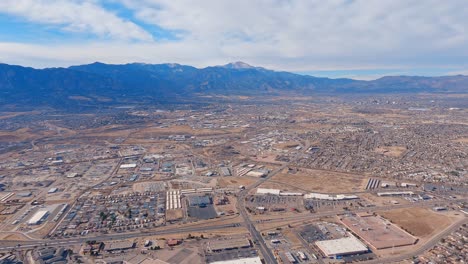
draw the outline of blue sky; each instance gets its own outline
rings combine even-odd
[[[108,63],[125,63],[132,62],[161,63],[172,62],[202,67],[225,64],[232,61],[243,61],[253,65],[274,69],[334,78],[344,77],[362,79],[374,79],[386,75],[420,75],[431,76],[461,74],[468,74],[468,2],[461,0],[442,1],[438,0],[293,0],[239,0],[233,1],[219,0],[0,0],[0,62],[41,68],[46,67],[59,67],[100,61]]]

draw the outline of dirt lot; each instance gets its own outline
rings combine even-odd
[[[408,208],[404,209],[400,209],[378,213],[402,228],[411,234],[415,236],[423,238],[430,236],[443,229],[450,225],[450,223],[454,221],[451,217],[438,213],[434,212],[429,209],[421,208]]]
[[[234,188],[239,188],[240,185],[248,186],[256,181],[256,179],[254,179],[247,177],[221,177],[223,178],[218,178],[218,187],[223,188],[229,187]]]
[[[185,125],[176,125],[178,126],[164,127],[165,128],[159,127],[149,127],[141,129],[137,132],[131,135],[132,138],[145,138],[160,135],[165,135],[186,134],[200,136],[221,134],[238,133],[242,132],[244,130],[243,128],[221,129],[193,129],[189,126]]]
[[[382,154],[386,156],[393,157],[399,157],[407,150],[406,147],[400,146],[390,146],[386,147],[380,147],[376,149],[375,148],[375,152]]]
[[[365,178],[362,176],[351,174],[328,171],[305,169],[301,168],[295,173],[287,173],[287,169],[272,178],[270,182],[279,184],[284,186],[282,189],[289,187],[295,188],[299,190],[311,192],[338,193],[342,193],[358,191],[363,184]],[[268,189],[268,184],[260,186]]]

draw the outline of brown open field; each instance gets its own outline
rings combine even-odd
[[[359,175],[329,171],[306,169],[300,168],[295,174],[289,173],[285,170],[271,178],[271,181],[280,185],[292,187],[301,190],[311,192],[338,193],[343,193],[352,192],[360,190],[365,178]],[[268,188],[268,181],[260,187]]]
[[[285,149],[294,148],[300,145],[300,142],[296,141],[290,141],[286,142],[280,143],[274,145],[275,148],[280,149]]]
[[[185,125],[174,125],[176,126],[164,127],[165,128],[157,127],[149,127],[141,129],[137,132],[132,134],[131,137],[138,138],[145,138],[152,135],[157,135],[161,134],[165,135],[178,134],[187,134],[199,136],[210,135],[225,134],[234,133],[238,133],[243,132],[244,128],[219,129],[215,130],[216,129],[193,129],[189,126]]]
[[[167,210],[166,213],[166,218],[168,221],[175,220],[183,218],[183,210],[181,209],[177,209],[175,210]]]
[[[468,145],[468,137],[461,137],[463,138],[459,138],[453,141],[457,142],[462,143],[467,143]]]
[[[38,133],[33,131],[29,128],[22,128],[15,131],[1,131],[0,129],[0,142],[18,142],[32,140],[48,135],[49,136],[54,134],[55,132],[50,131],[50,132],[43,133],[45,132]]]
[[[29,111],[25,112],[0,112],[0,119],[5,119],[12,118],[17,116],[26,115],[36,115],[42,113],[39,111]]]
[[[256,181],[256,179],[248,178],[250,177],[221,177],[223,178],[218,178],[218,186],[221,188],[231,187],[232,188],[239,188],[240,185],[248,186]]]
[[[383,146],[385,147],[380,147],[375,149],[375,152],[382,154],[386,156],[395,157],[399,157],[407,150],[406,147],[402,146],[389,146],[387,147]]]
[[[451,217],[438,213],[434,212],[429,209],[421,208],[406,208],[404,209],[398,209],[384,212],[380,212],[380,216],[381,215],[402,228],[408,232],[414,235],[422,238],[430,236],[443,229],[449,226],[453,220]]]

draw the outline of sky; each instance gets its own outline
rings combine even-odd
[[[431,76],[468,74],[468,1],[460,0],[242,0],[0,0],[0,62],[40,68],[49,67],[62,67],[98,61],[117,64],[134,62],[151,63],[177,63],[201,67],[226,64],[235,60],[271,69],[335,78],[375,79],[385,75],[418,75]]]

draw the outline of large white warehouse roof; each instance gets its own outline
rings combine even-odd
[[[368,250],[367,246],[354,236],[352,234],[348,237],[337,239],[321,241],[314,242],[324,254],[329,257],[347,255],[367,252]]]
[[[33,215],[28,222],[29,225],[34,225],[38,224],[47,216],[49,212],[46,210],[40,210]]]
[[[280,190],[278,189],[271,189],[261,188],[257,188],[257,190],[256,194],[267,194],[280,195]]]
[[[212,262],[209,264],[262,264],[261,259],[258,257],[252,257],[250,258],[244,258],[231,260],[221,261]]]

